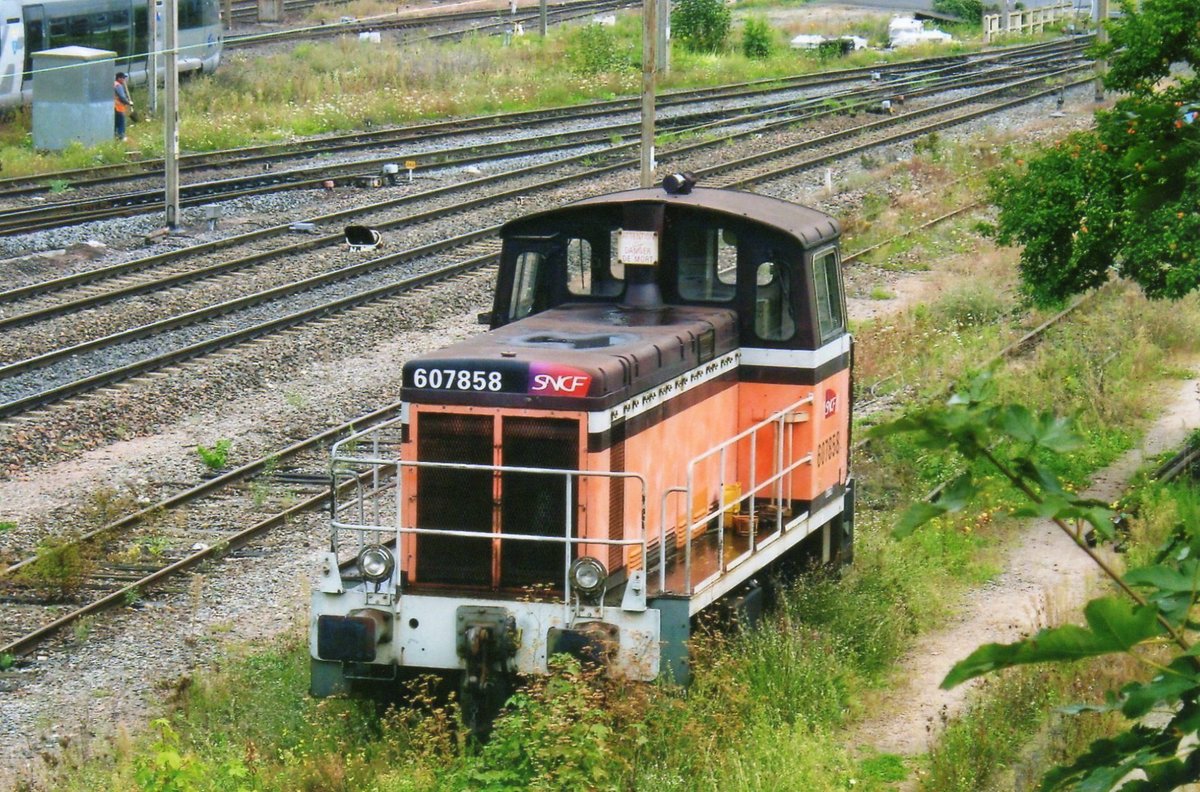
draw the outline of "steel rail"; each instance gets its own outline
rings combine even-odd
[[[274,143],[209,152],[185,154],[181,159],[185,171],[221,165],[226,162],[237,165],[272,163],[285,156],[308,157],[332,151],[345,151],[377,146],[387,143],[426,139],[433,133],[465,133],[507,128],[519,122],[552,122],[636,110],[640,99],[626,98],[591,103],[584,109],[577,105],[511,112],[396,127],[374,131],[322,136],[298,142]],[[1080,51],[1083,43],[1072,39],[1006,48],[986,53],[936,57],[898,63],[748,81],[707,88],[677,90],[662,93],[656,98],[658,108],[672,107],[721,98],[735,98],[763,93],[848,82],[877,74],[881,76],[935,68],[934,74],[957,68],[967,68],[1043,52]],[[162,169],[162,159],[150,159],[135,163],[125,163],[45,173],[35,176],[0,179],[0,198],[49,191],[62,186],[75,188],[155,175]],[[89,178],[96,173],[118,173],[112,177]],[[879,85],[891,84],[881,80]]]
[[[497,254],[489,253],[389,284],[357,293],[189,345],[185,347],[128,364],[0,405],[0,420],[40,406],[124,380],[137,375],[196,357],[212,353],[241,342],[278,332],[309,321],[421,287],[492,264],[497,260]]]
[[[395,285],[389,285],[291,314],[284,317],[190,345],[184,348],[103,372],[0,405],[0,418],[11,416],[32,408],[100,387],[175,362],[211,352],[253,337],[276,331],[348,306],[372,300],[393,292]],[[760,182],[873,147],[884,145],[975,118],[986,113],[996,112],[997,106],[990,106],[982,110],[973,111],[912,130],[908,130],[830,154],[823,155],[762,173],[753,174],[730,183],[740,185]],[[704,169],[700,173],[717,173],[779,157],[780,153],[767,153]],[[857,130],[847,130],[812,141],[811,145],[818,145],[845,137]],[[998,107],[1014,106],[1026,102],[1057,89],[1051,89],[1002,104]],[[902,119],[887,119],[855,129],[872,129],[896,123]],[[126,332],[141,337],[155,331],[135,328]],[[961,99],[946,103],[944,107],[955,107],[973,100]],[[790,152],[806,146],[802,144],[784,147],[776,152]],[[597,170],[605,172],[624,167],[624,162]],[[377,262],[398,259],[402,253],[368,263],[380,266]],[[107,343],[107,339],[100,339],[95,342],[85,342],[91,348]],[[563,176],[558,181],[579,180],[580,175]],[[34,367],[18,362],[11,371]],[[251,295],[240,300],[265,301],[257,295]],[[926,115],[927,111],[919,111],[912,116]],[[63,350],[49,354],[60,357]],[[163,322],[173,322],[181,318],[176,317]]]
[[[84,272],[51,281],[34,284],[0,293],[0,303],[7,302],[38,294],[121,274],[142,265],[151,266],[163,262],[162,257],[150,257],[139,261]],[[221,246],[248,241],[251,237],[272,235],[285,232],[287,227],[278,226],[273,228],[224,240],[214,244]],[[0,318],[0,326],[14,326],[35,320],[35,316]],[[763,112],[768,113],[787,107],[796,107],[798,103],[781,103],[767,106]],[[981,81],[1000,79],[994,75],[960,81],[960,87]],[[937,87],[928,87],[921,91],[909,91],[910,96],[933,92]],[[623,125],[614,125],[604,129],[608,132],[627,128]],[[858,106],[871,103],[868,97],[859,101]],[[172,256],[185,254],[193,249],[167,254]],[[369,206],[356,211],[365,213],[374,210]],[[388,161],[392,157],[383,157],[371,162]],[[808,100],[809,104],[819,103],[819,99]],[[752,114],[733,118],[733,120],[750,117]],[[715,124],[705,124],[704,128],[712,128]],[[587,158],[594,155],[585,153],[581,158]],[[869,92],[867,96],[878,96],[873,92]],[[797,120],[794,115],[789,122]],[[380,207],[388,203],[374,205]]]
[[[273,256],[297,252],[332,243],[340,239],[340,235],[328,235],[316,239],[290,245],[283,248],[161,278],[125,286],[99,294],[28,312],[0,318],[0,330],[22,326],[38,321],[95,306],[121,298],[170,287],[201,278],[253,265]],[[377,226],[382,229],[428,219],[509,196],[513,192],[506,192],[427,213],[413,215]],[[68,282],[83,282],[84,278],[96,278],[101,271],[96,270],[62,279]],[[552,164],[548,167],[557,167],[572,161],[594,158],[595,153],[588,153]],[[398,199],[403,202],[429,197],[427,192]],[[510,177],[510,173],[483,178],[488,181]],[[456,190],[475,185],[475,181],[450,188]],[[129,263],[115,267],[118,273],[125,273]],[[898,119],[909,119],[914,114],[906,114]],[[0,293],[0,302],[8,295]],[[544,169],[540,166],[532,166],[533,170]],[[0,368],[0,377],[5,372]],[[15,368],[8,373],[16,373]]]

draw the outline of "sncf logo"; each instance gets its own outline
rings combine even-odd
[[[586,372],[566,366],[556,366],[536,363],[530,366],[530,378],[528,392],[536,395],[581,397],[586,395],[592,378]]]
[[[828,418],[836,413],[838,405],[838,397],[836,391],[827,388],[824,395],[824,417]]]

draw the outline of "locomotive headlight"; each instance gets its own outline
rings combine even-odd
[[[382,582],[390,577],[394,569],[395,563],[393,555],[387,548],[380,545],[369,545],[360,552],[357,559],[357,567],[364,578],[372,582]]]
[[[584,556],[575,560],[571,565],[569,571],[569,579],[572,587],[585,597],[591,597],[601,592],[607,577],[607,571],[604,565],[596,558],[589,556]]]

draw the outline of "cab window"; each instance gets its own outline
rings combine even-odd
[[[526,251],[519,254],[514,270],[513,284],[509,306],[509,321],[524,318],[532,313],[536,303],[539,270],[543,267],[544,258],[541,253],[533,251]]]
[[[567,240],[566,251],[567,273],[567,290],[574,296],[613,297],[621,295],[624,288],[624,277],[623,266],[609,256],[603,258],[600,252],[595,250],[589,240],[581,238],[572,238]],[[614,243],[609,245],[609,251],[615,251],[616,247]]]
[[[820,337],[821,342],[828,341],[842,332],[845,328],[844,307],[839,260],[836,248],[830,248],[814,255],[813,260],[814,296],[816,304]]]
[[[736,293],[737,271],[737,236],[735,231],[712,226],[698,226],[684,230],[677,237],[677,286],[680,297],[689,300],[708,302],[727,302],[733,299]]]
[[[794,334],[796,326],[789,284],[785,270],[773,261],[764,261],[758,265],[756,272],[755,301],[755,333],[760,339],[775,341],[789,340]]]

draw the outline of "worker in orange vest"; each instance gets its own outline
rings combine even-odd
[[[114,90],[115,132],[115,137],[120,140],[126,140],[126,116],[133,108],[127,88],[127,74],[123,72],[118,72],[115,77]]]

